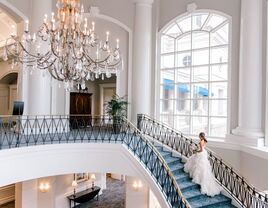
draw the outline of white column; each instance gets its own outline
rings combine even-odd
[[[267,85],[268,81],[268,15],[265,15],[267,16],[266,23],[266,104],[265,108],[266,110],[265,127],[265,145],[268,146],[268,83]],[[266,2],[266,13],[268,14],[268,2]]]
[[[133,63],[132,78],[132,97],[131,101],[132,115],[132,120],[136,121],[137,114],[140,113],[151,114],[150,104],[151,98],[151,50],[152,34],[151,36],[152,28],[152,6],[153,0],[135,0],[135,17],[134,40]]]
[[[241,15],[240,48],[240,58],[239,81],[239,116],[238,127],[231,132],[237,136],[239,142],[244,144],[253,145],[262,145],[264,134],[262,127],[262,93],[263,95],[262,86],[262,37],[262,14],[263,0],[241,0]]]
[[[51,102],[51,114],[54,115],[64,115],[69,113],[68,111],[66,114],[66,110],[65,107],[66,107],[65,103],[70,101],[68,100],[67,102],[67,93],[65,89],[64,88],[64,83],[60,81],[53,79],[52,80]]]
[[[28,113],[31,115],[47,115],[51,113],[51,77],[47,71],[42,71],[37,68],[29,77],[29,81],[28,108]],[[52,0],[36,0],[32,2],[32,14],[29,20],[31,29],[32,32],[36,32],[39,28],[43,22],[44,14],[50,15],[52,10]],[[43,46],[40,48],[49,47],[47,46]]]

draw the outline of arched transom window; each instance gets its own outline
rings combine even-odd
[[[224,16],[215,13],[205,12],[195,12],[176,20],[167,27],[161,34],[161,52],[159,78],[160,83],[158,111],[161,121],[179,130],[188,135],[196,135],[203,130],[208,136],[218,137],[224,137],[227,131],[227,112],[228,90],[229,42],[229,35],[230,19]]]

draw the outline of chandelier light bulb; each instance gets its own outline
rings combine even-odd
[[[29,30],[29,20],[26,20],[25,23],[25,29],[24,27],[25,32],[28,32]]]
[[[116,48],[119,49],[119,39],[117,39],[116,42]]]
[[[95,27],[95,22],[92,22],[92,30],[94,33]]]

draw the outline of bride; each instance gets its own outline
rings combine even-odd
[[[190,174],[192,181],[200,185],[201,187],[201,193],[210,196],[214,196],[218,194],[220,194],[221,188],[216,181],[216,180],[212,172],[212,168],[208,159],[208,155],[206,149],[205,151],[205,146],[207,142],[207,140],[205,137],[205,133],[201,132],[199,135],[200,140],[199,144],[199,148],[196,150],[194,150],[194,154],[188,159],[184,167],[184,171]]]

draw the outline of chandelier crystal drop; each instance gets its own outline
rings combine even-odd
[[[37,68],[48,71],[54,79],[65,82],[65,88],[70,89],[74,82],[82,83],[82,87],[85,80],[92,80],[105,77],[109,78],[112,74],[116,74],[122,67],[122,60],[119,48],[119,39],[116,40],[114,49],[111,46],[109,40],[109,32],[106,32],[106,40],[100,40],[95,32],[95,23],[93,22],[90,24],[84,13],[84,7],[80,4],[80,0],[58,0],[57,5],[57,14],[52,13],[50,17],[45,14],[43,23],[36,33],[29,33],[29,21],[25,21],[24,33],[21,38],[14,34],[6,41],[5,50],[5,58],[10,57],[14,60],[14,64],[23,63],[30,68],[31,72]]]

